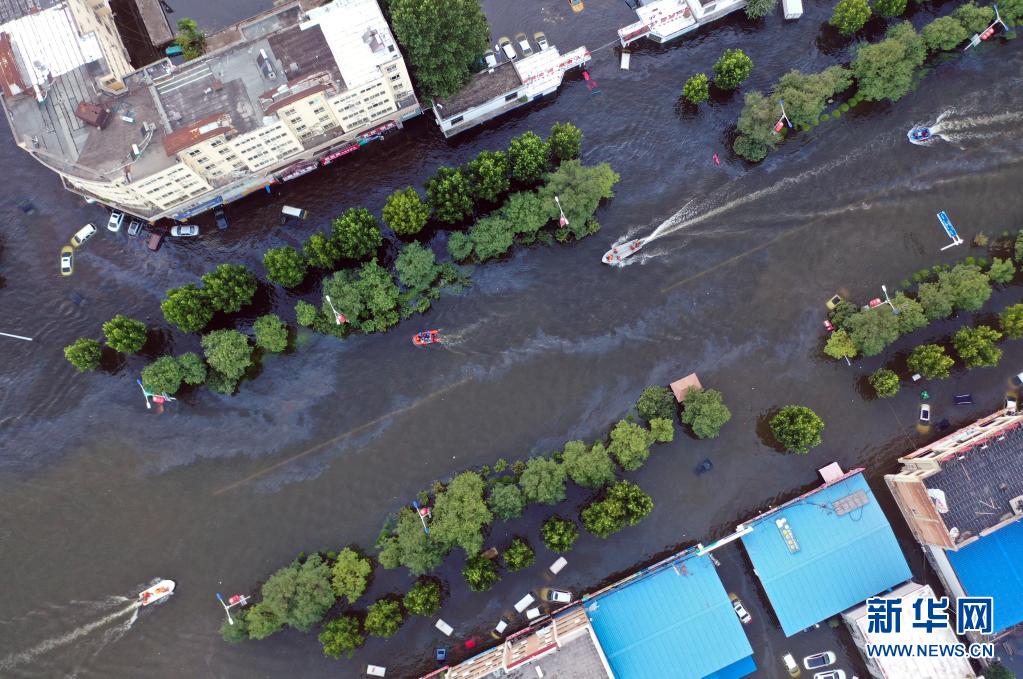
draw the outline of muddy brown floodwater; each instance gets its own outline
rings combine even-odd
[[[371,661],[402,677],[428,670],[439,639],[428,620],[413,620],[392,640],[372,639],[350,662],[325,659],[314,635],[285,631],[263,642],[229,646],[216,634],[222,617],[213,593],[243,591],[304,550],[372,544],[383,519],[432,482],[470,466],[552,451],[571,438],[595,439],[628,410],[643,387],[696,371],[705,385],[721,390],[735,417],[716,440],[697,442],[681,434],[630,477],[651,493],[657,508],[642,524],[605,541],[582,537],[559,583],[584,590],[670,549],[722,535],[744,517],[814,484],[816,468],[830,462],[867,467],[876,494],[886,496],[880,478],[901,454],[929,438],[915,430],[916,397],[910,388],[890,401],[864,400],[856,383],[883,362],[928,337],[945,335],[964,319],[932,327],[851,368],[820,358],[823,301],[836,290],[864,302],[923,267],[967,255],[968,245],[939,254],[945,240],[934,213],[946,209],[965,237],[1023,227],[1020,42],[992,44],[934,65],[917,89],[898,104],[866,107],[792,140],[760,166],[746,166],[727,151],[741,96],[718,97],[693,115],[677,107],[684,78],[708,68],[726,47],[742,46],[756,63],[746,90],[767,87],[789,68],[816,70],[843,59],[847,52],[821,36],[830,5],[810,2],[799,21],[727,19],[667,47],[639,45],[624,72],[611,48],[595,52],[591,70],[602,92],[595,96],[573,75],[556,96],[448,143],[425,116],[400,133],[286,187],[228,207],[229,230],[220,233],[202,218],[205,236],[148,253],[140,241],[104,231],[82,250],[71,279],[57,275],[58,248],[81,223],[103,219],[103,210],[74,198],[0,130],[0,164],[3,168],[0,330],[33,336],[34,343],[3,339],[0,371],[0,676],[195,677],[355,676]],[[134,357],[91,375],[75,375],[61,349],[77,336],[99,336],[99,325],[117,312],[147,320],[154,333],[146,355],[194,349],[198,340],[168,328],[157,306],[166,288],[190,282],[217,263],[232,260],[261,271],[261,254],[272,245],[297,244],[351,204],[379,211],[387,193],[529,130],[545,133],[554,121],[572,121],[584,130],[586,162],[609,161],[622,176],[615,199],[598,213],[603,232],[576,245],[526,249],[477,270],[475,285],[383,336],[337,340],[302,335],[297,353],[266,360],[261,375],[233,397],[193,392],[158,417],[146,411],[134,380],[146,357]],[[486,2],[495,36],[540,30],[562,48],[605,45],[633,15],[624,3],[593,0],[575,17],[565,2]],[[932,389],[935,417],[958,423],[995,408],[1023,361],[1023,346],[1007,341],[1001,367],[961,373]],[[491,594],[466,593],[454,555],[440,572],[453,592],[443,616],[464,634],[485,632],[554,557],[540,547],[537,571],[506,578]],[[799,458],[780,454],[760,439],[766,414],[786,403],[810,404],[827,422],[823,446]],[[628,235],[646,235],[667,221],[672,226],[630,266],[612,270],[598,261],[608,244]],[[949,110],[961,124],[955,140],[921,148],[906,143],[905,130]],[[134,617],[124,601],[156,575],[176,579],[180,589],[168,603]],[[212,28],[262,8],[257,4],[184,2],[173,7]],[[761,676],[778,676],[781,646],[769,624],[750,628]],[[726,560],[726,586],[756,600],[746,562],[736,553]],[[535,507],[520,521],[496,526],[491,543],[518,532],[534,538],[545,511]],[[408,336],[435,326],[457,340],[434,351],[416,350]],[[412,579],[399,571],[377,573],[370,597],[407,589]],[[254,315],[271,308],[292,320],[295,295],[268,289]],[[283,202],[308,208],[310,220],[281,227],[276,217]],[[916,576],[928,578],[919,550],[902,536]],[[997,294],[985,312],[1019,300],[1021,287]],[[976,405],[953,410],[951,393],[973,391]],[[14,204],[29,197],[40,213],[26,217]],[[692,468],[708,457],[714,472],[697,478]],[[911,18],[921,23],[937,10],[923,5]],[[563,511],[572,514],[585,498],[577,492]],[[759,621],[772,615],[753,603]]]

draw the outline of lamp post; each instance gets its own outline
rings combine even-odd
[[[339,325],[346,321],[345,316],[337,311],[333,305],[329,295],[325,295],[325,298],[332,310],[335,315],[336,324]]]
[[[230,608],[239,605],[244,606],[247,602],[249,598],[248,596],[239,595],[235,595],[230,598],[230,603],[225,602],[221,594],[217,592],[216,596],[218,600],[224,608],[229,624],[233,626],[234,622],[230,613]]]
[[[885,302],[892,308],[894,316],[900,314],[900,310],[896,308],[889,297],[886,287],[886,285],[882,284],[881,288],[885,297]]]
[[[569,221],[566,216],[563,210],[558,196],[554,196],[554,200],[558,206],[560,214],[560,218],[559,222],[560,226],[565,226],[569,225]]]

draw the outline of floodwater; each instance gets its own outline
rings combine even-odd
[[[863,303],[922,267],[970,254],[969,245],[938,253],[946,241],[933,213],[946,209],[966,239],[1023,226],[1023,148],[1017,120],[976,121],[1023,110],[1023,52],[1018,41],[979,49],[936,65],[918,89],[896,105],[867,107],[792,140],[760,166],[748,167],[729,154],[728,133],[741,105],[740,97],[720,97],[694,114],[677,107],[683,80],[710,65],[726,47],[743,46],[756,65],[747,89],[767,86],[789,68],[821,69],[846,54],[820,35],[830,7],[809,2],[800,21],[728,19],[668,47],[636,46],[630,71],[620,71],[612,49],[596,51],[591,69],[601,94],[591,94],[576,74],[554,98],[448,143],[425,116],[401,133],[278,190],[229,207],[226,233],[200,218],[205,236],[148,253],[141,241],[103,231],[80,251],[72,278],[57,275],[58,249],[84,221],[103,222],[104,210],[79,201],[0,133],[0,162],[7,172],[2,218],[0,330],[35,337],[32,343],[4,338],[0,364],[0,675],[17,677],[356,676],[369,663],[388,665],[390,677],[430,671],[435,647],[456,644],[432,631],[432,620],[412,620],[393,640],[371,640],[350,662],[325,659],[314,635],[285,631],[263,642],[229,646],[216,633],[223,616],[213,595],[246,590],[302,551],[372,544],[383,519],[422,489],[464,468],[553,450],[569,439],[602,437],[644,388],[696,371],[705,385],[722,391],[734,415],[718,440],[697,442],[681,434],[630,477],[651,493],[657,506],[647,521],[606,541],[582,537],[558,583],[582,591],[677,547],[723,535],[749,515],[815,484],[815,469],[837,459],[846,468],[866,465],[878,496],[896,457],[929,439],[914,428],[917,399],[911,388],[892,401],[865,400],[858,389],[863,376],[926,338],[948,335],[955,321],[920,332],[879,357],[847,366],[820,357],[823,301],[836,290]],[[108,361],[101,372],[76,376],[61,348],[78,336],[100,337],[99,325],[117,312],[147,320],[152,331],[144,356],[197,349],[197,339],[167,328],[157,306],[166,288],[187,283],[222,261],[240,262],[257,269],[267,247],[299,243],[351,204],[378,211],[389,192],[529,130],[543,132],[564,119],[584,129],[586,162],[609,161],[622,176],[615,199],[598,214],[604,231],[574,246],[526,249],[477,270],[473,287],[385,335],[337,340],[302,335],[297,353],[265,360],[261,375],[233,397],[188,392],[161,417],[145,410],[135,379],[145,360]],[[604,46],[633,16],[624,3],[593,0],[575,17],[564,3],[499,3],[486,3],[497,36],[541,29],[561,48]],[[440,573],[453,593],[443,615],[461,638],[483,635],[525,590],[538,586],[552,555],[539,546],[537,565],[485,594],[468,594],[458,574],[462,557],[452,556]],[[959,423],[996,408],[1023,360],[1021,343],[1007,342],[1003,363],[930,386],[935,418]],[[827,421],[823,446],[802,457],[781,455],[761,440],[767,415],[787,402],[810,405]],[[907,144],[905,131],[954,107],[960,138],[923,148]],[[631,266],[610,270],[598,258],[618,238],[646,235],[669,222]],[[261,8],[186,0],[174,9],[212,27]],[[157,576],[176,579],[179,591],[161,606],[134,612],[125,601]],[[498,526],[488,542],[502,546],[516,532],[533,538],[549,508],[532,508],[522,520]],[[781,647],[753,632],[761,676],[779,676]],[[264,289],[253,315],[272,308],[292,320],[295,294]],[[427,351],[412,346],[409,335],[434,326],[459,340]],[[370,598],[409,588],[405,571],[379,572]],[[309,221],[280,226],[277,217],[283,202],[309,209]],[[976,405],[953,410],[950,394],[972,390]],[[1020,300],[1019,287],[998,294],[986,311]],[[928,577],[919,551],[907,541],[907,554],[918,577]],[[572,515],[586,498],[576,490],[560,513]],[[13,202],[31,198],[40,213],[26,217]],[[691,469],[707,457],[713,472],[697,478]]]

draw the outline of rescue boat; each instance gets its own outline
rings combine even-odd
[[[171,595],[176,587],[175,582],[171,580],[161,579],[155,584],[138,594],[138,599],[142,606],[147,606],[163,599]]]
[[[644,239],[635,239],[614,247],[613,247],[603,255],[602,261],[606,264],[611,265],[619,264],[625,259],[633,255],[643,247],[644,243]]]

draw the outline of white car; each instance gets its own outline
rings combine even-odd
[[[804,667],[809,670],[824,668],[835,663],[836,659],[836,654],[830,651],[826,651],[805,657],[803,661]]]
[[[523,57],[531,55],[533,51],[531,47],[525,34],[523,33],[518,33],[515,37]]]
[[[1013,395],[1007,395],[1005,401],[1005,410],[1010,414],[1016,414],[1018,406],[1017,397]]]
[[[750,613],[745,608],[738,596],[734,594],[729,594],[732,606],[742,624],[749,624],[752,620]]]
[[[179,224],[171,227],[170,235],[176,237],[188,237],[197,236],[199,233],[199,227],[195,225]]]
[[[90,223],[85,225],[73,235],[70,241],[72,246],[77,247],[81,246],[83,244],[97,233],[97,228],[92,224]]]
[[[925,403],[926,404],[921,404],[919,414],[919,422],[922,424],[929,424],[930,420],[930,405]]]
[[[107,223],[108,230],[114,232],[118,232],[123,224],[124,218],[124,212],[114,211],[111,213]]]
[[[838,669],[822,672],[814,673],[814,679],[846,679],[846,675],[844,671],[845,670]]]
[[[555,589],[549,589],[546,593],[546,598],[548,601],[560,603],[571,603],[572,599],[572,594],[567,591]]]
[[[542,32],[535,32],[534,35],[534,39],[540,52],[549,47],[549,44],[544,33]]]

